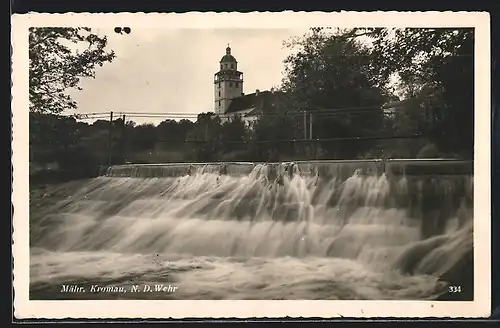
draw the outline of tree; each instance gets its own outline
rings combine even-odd
[[[84,122],[79,122],[73,117],[64,116],[52,114],[45,114],[37,112],[31,112],[29,121],[30,149],[30,161],[39,164],[57,162],[62,171],[61,175],[73,178],[95,176],[99,170],[99,165],[103,164],[107,162],[107,146],[109,134],[109,122],[105,121],[106,125],[105,129],[90,125]]]
[[[188,133],[194,124],[194,123],[188,120],[184,119],[178,122],[172,119],[168,119],[163,121],[157,126],[157,132],[159,141],[165,141],[174,142],[172,141],[180,142],[184,142]]]
[[[131,149],[136,151],[151,150],[154,148],[158,140],[157,138],[156,127],[155,125],[148,123],[144,123],[146,124],[141,124],[134,127],[132,135],[128,136],[127,140],[129,140],[130,146]]]
[[[427,29],[408,28],[404,29],[379,29],[375,31],[369,31],[355,28],[351,34],[366,33],[373,39],[373,61],[379,66],[385,77],[395,73],[406,86],[406,99],[418,99],[419,106],[412,105],[414,109],[426,112],[428,117],[425,127],[426,134],[432,142],[436,143],[442,151],[459,153],[465,157],[472,158],[474,142],[474,30],[467,28],[453,28]]]
[[[333,32],[320,28],[313,28],[310,33],[286,44],[291,47],[299,47],[298,51],[286,59],[286,77],[282,86],[297,103],[296,107],[313,110],[317,108],[370,107],[378,108],[396,95],[391,89],[391,80],[396,76],[399,80],[398,92],[405,102],[390,117],[378,111],[363,110],[329,115],[315,114],[314,137],[328,137],[361,136],[366,134],[417,133],[422,134],[432,143],[437,145],[441,152],[459,154],[463,157],[472,158],[474,141],[474,38],[473,29],[431,29],[411,28],[401,29],[371,28],[357,28]],[[375,146],[370,142],[361,147],[353,147],[345,141],[332,148],[336,156],[340,155],[351,157]],[[371,42],[360,42],[360,37],[369,38]]]
[[[186,139],[194,145],[198,160],[207,161],[214,160],[216,154],[221,150],[221,128],[222,126],[220,117],[215,115],[212,111],[208,113],[202,113],[198,115],[197,120],[193,127],[187,135]]]
[[[221,129],[221,144],[224,152],[238,151],[244,150],[248,135],[248,130],[246,125],[239,115],[237,115],[232,117],[227,121],[222,124]]]
[[[371,49],[353,37],[351,30],[333,32],[319,28],[313,28],[308,34],[285,43],[286,47],[299,49],[285,60],[285,77],[283,81],[282,88],[295,103],[295,110],[306,110],[313,115],[314,134],[312,138],[333,138],[369,136],[383,127],[384,114],[381,107],[387,102],[391,95],[385,84],[381,79],[381,72],[379,67],[373,64]],[[335,157],[351,157],[371,147],[367,143],[354,145],[345,143],[323,143],[322,148]],[[354,110],[334,112],[336,109],[350,109]]]
[[[30,111],[35,112],[42,112],[59,113],[67,109],[76,109],[76,102],[65,92],[69,88],[77,88],[81,78],[88,77],[95,77],[95,65],[102,66],[106,62],[111,62],[115,57],[114,51],[105,51],[108,39],[92,33],[90,28],[76,28],[39,27],[30,29],[29,38],[29,89]]]
[[[252,154],[258,160],[277,161],[294,154],[294,144],[292,140],[301,138],[300,133],[302,130],[297,116],[285,109],[287,107],[281,107],[276,109],[271,113],[264,113],[251,125],[252,145],[250,150]]]

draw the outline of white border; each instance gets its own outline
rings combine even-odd
[[[15,317],[22,318],[177,318],[189,317],[236,318],[259,317],[412,317],[485,317],[490,315],[491,266],[490,259],[490,139],[490,21],[488,13],[480,12],[353,12],[331,13],[314,12],[248,13],[191,13],[181,14],[157,14],[131,13],[107,14],[36,14],[12,15],[13,76],[12,101],[13,123],[13,194],[14,214],[13,253],[14,259]],[[338,27],[384,27],[475,27],[475,120],[474,223],[475,293],[473,302],[387,301],[210,301],[155,301],[118,300],[114,301],[30,301],[28,292],[29,286],[29,219],[28,110],[29,106],[28,89],[28,28],[32,26],[69,26],[108,27],[120,26],[162,28],[293,28],[316,26],[333,26]]]

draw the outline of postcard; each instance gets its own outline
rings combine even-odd
[[[480,12],[356,12],[190,13],[47,14],[33,13],[12,16],[13,223],[14,307],[17,318],[185,318],[488,317],[490,312],[490,39],[489,14]]]

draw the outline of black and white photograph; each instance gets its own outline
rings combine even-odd
[[[14,117],[23,111],[26,132],[14,133],[14,146],[23,148],[26,160],[17,176],[26,186],[26,216],[13,219],[26,222],[15,232],[26,234],[26,289],[29,301],[169,300],[340,301],[419,301],[425,304],[473,304],[478,301],[478,280],[490,278],[478,276],[478,262],[490,261],[489,256],[479,259],[476,247],[489,250],[489,236],[478,236],[478,220],[489,221],[489,207],[477,212],[478,193],[489,201],[489,189],[477,189],[478,160],[489,161],[489,148],[478,150],[478,140],[489,140],[488,127],[478,132],[478,118],[486,123],[490,105],[478,109],[477,60],[478,52],[477,29],[472,25],[441,25],[384,27],[384,19],[350,27],[325,18],[309,25],[290,20],[288,25],[254,24],[231,24],[164,26],[124,19],[92,21],[68,18],[52,22],[47,15],[42,25],[25,21],[26,85],[20,94],[26,107],[13,108]],[[482,171],[482,182],[489,181],[489,172]],[[217,20],[218,14],[207,14],[206,19]],[[458,315],[467,317],[466,306]]]

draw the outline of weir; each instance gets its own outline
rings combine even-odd
[[[444,228],[439,226],[462,206],[470,207],[472,200],[472,189],[473,161],[446,159],[389,159],[387,160],[358,160],[304,161],[277,163],[263,163],[241,162],[150,164],[134,164],[111,166],[104,172],[107,177],[157,178],[191,176],[207,174],[225,175],[235,177],[241,177],[253,174],[264,175],[266,180],[279,183],[285,175],[291,178],[296,175],[309,179],[315,179],[315,187],[328,188],[325,184],[331,183],[329,188],[337,189],[342,188],[344,182],[353,181],[353,176],[363,180],[364,189],[376,188],[376,184],[383,185],[387,188],[386,194],[380,202],[386,207],[407,208],[409,217],[434,217],[429,222],[430,228],[424,223],[422,230],[423,237],[429,237],[440,232]],[[339,202],[340,192],[332,196],[332,203]],[[371,193],[382,191],[373,189]],[[359,200],[353,206],[359,206]],[[331,184],[332,180],[336,181],[335,185]],[[376,180],[377,183],[369,183]]]
[[[473,175],[473,161],[467,160],[441,159],[388,159],[386,160],[330,160],[308,161],[297,161],[293,162],[298,168],[302,174],[315,175],[319,174],[328,178],[341,176],[346,178],[352,175],[355,170],[366,173],[393,175],[410,175],[414,176],[423,175]],[[143,178],[156,177],[173,177],[197,173],[221,173],[236,176],[247,175],[258,165],[266,165],[271,174],[287,163],[239,162],[215,162],[213,163],[179,163],[157,164],[134,164],[114,165],[100,171],[102,175],[117,177],[139,177]]]
[[[472,235],[473,163],[468,160],[410,160],[316,161],[279,163],[214,163],[121,165],[109,167],[103,175],[86,183],[71,197],[43,210],[30,222],[31,245],[46,255],[32,261],[34,266],[47,262],[46,251],[56,255],[59,262],[67,254],[87,252],[94,254],[157,254],[168,257],[177,256],[193,260],[210,258],[210,267],[221,265],[222,275],[229,266],[219,261],[251,261],[256,258],[267,259],[252,267],[256,274],[266,274],[262,266],[275,268],[287,265],[285,259],[294,259],[294,265],[332,265],[330,273],[310,266],[307,270],[325,275],[324,279],[334,279],[336,270],[348,270],[351,264],[335,260],[348,260],[372,271],[385,273],[377,283],[384,290],[395,278],[391,272],[406,276],[421,277],[429,287],[436,283],[425,277],[434,277],[448,284],[472,285]],[[33,281],[44,282],[48,267],[31,277]],[[296,273],[285,271],[280,279],[297,279]],[[425,298],[436,292],[433,287],[421,295],[410,297]],[[102,274],[102,266],[87,275]],[[393,292],[384,292],[382,297],[395,297]],[[249,294],[254,293],[246,281],[244,285]],[[389,288],[408,288],[408,283]],[[143,270],[152,271],[147,264]]]

